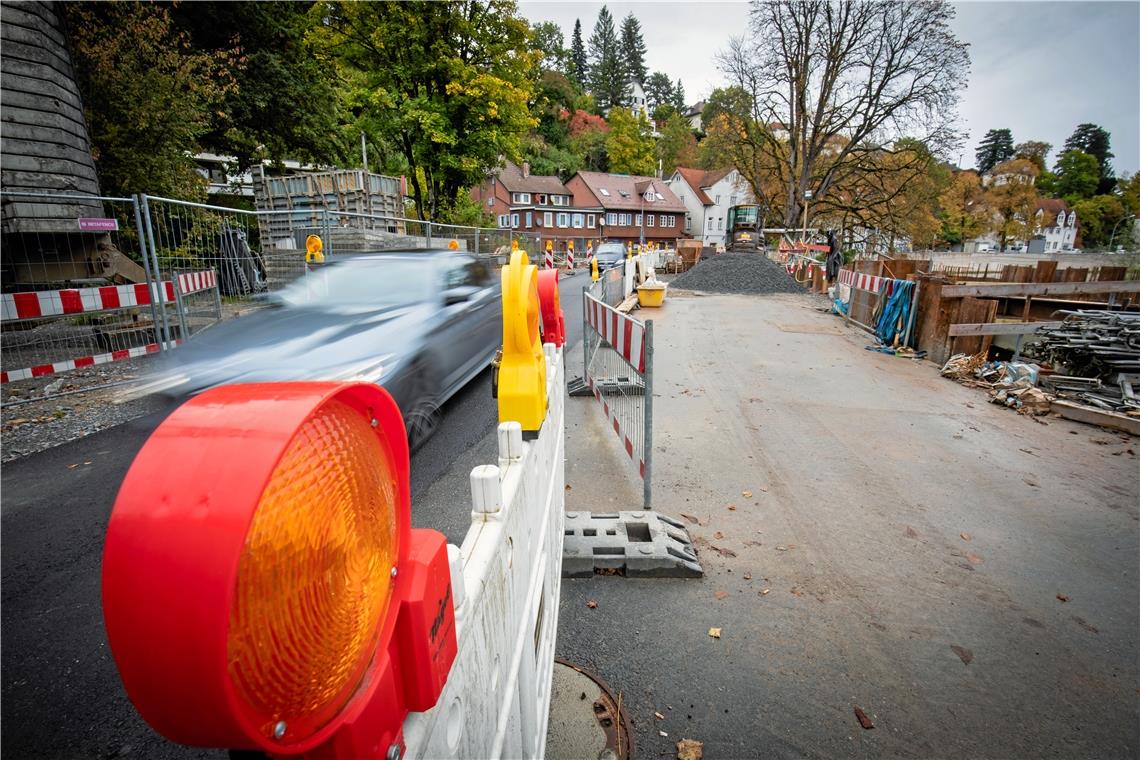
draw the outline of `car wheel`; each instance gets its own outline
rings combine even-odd
[[[405,414],[405,420],[410,452],[415,452],[424,445],[437,430],[441,421],[442,413],[435,396],[423,373],[419,373],[414,386],[415,390],[412,396],[411,406]]]

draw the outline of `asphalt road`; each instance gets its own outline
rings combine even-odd
[[[0,571],[2,698],[0,753],[12,757],[135,757],[156,758],[225,757],[223,752],[188,748],[170,743],[152,731],[137,715],[122,687],[106,641],[100,602],[100,569],[104,533],[118,487],[140,446],[172,409],[3,465],[0,481]],[[488,370],[448,401],[441,430],[411,459],[413,525],[441,529],[452,543],[460,542],[468,526],[470,510],[468,476],[472,465],[494,462],[496,415]],[[563,281],[560,289],[570,346],[581,339],[580,292],[589,279],[581,273]]]

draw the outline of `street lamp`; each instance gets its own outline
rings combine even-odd
[[[1128,219],[1135,219],[1135,214],[1129,214],[1124,216],[1115,224],[1110,237],[1110,241],[1108,247],[1111,252],[1115,235],[1116,231],[1120,224],[1122,222]]]
[[[804,196],[805,202],[803,220],[803,242],[806,249],[807,243],[807,230],[808,208],[811,197],[812,198],[813,194],[811,190],[804,190]]]

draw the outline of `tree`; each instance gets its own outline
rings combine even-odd
[[[611,128],[602,117],[594,115],[585,110],[579,109],[572,116],[569,123],[570,138],[569,143],[570,149],[577,155],[581,157],[583,168],[593,171],[608,171],[608,158],[606,152],[607,136]]]
[[[1046,168],[1046,158],[1052,147],[1049,143],[1038,141],[1026,141],[1015,146],[1014,151],[1014,157],[1031,161],[1037,166],[1040,171],[1044,172]]]
[[[908,133],[937,153],[957,146],[956,109],[968,66],[967,46],[954,36],[949,25],[955,14],[952,5],[941,0],[919,3],[834,3],[823,0],[776,0],[753,5],[748,36],[735,38],[717,60],[733,85],[743,88],[751,98],[751,114],[729,126],[726,134],[743,143],[753,162],[739,167],[761,203],[777,210],[782,226],[797,227],[806,190],[813,191],[812,209],[826,211],[831,189],[876,168],[881,145]],[[758,170],[776,172],[775,182],[757,174]],[[777,196],[767,195],[769,185],[777,188]],[[771,124],[787,128],[775,134]]]
[[[192,49],[189,37],[174,27],[169,7],[156,4],[130,3],[86,4],[70,3],[60,6],[68,21],[79,88],[82,94],[94,157],[103,193],[119,196],[142,192],[188,198],[205,197],[205,184],[195,170],[192,155],[200,150],[202,138],[211,127],[211,115],[223,102],[234,82],[228,73],[229,55],[203,53]]]
[[[714,89],[707,99],[701,114],[703,128],[707,131],[709,125],[722,113],[730,114],[733,118],[742,119],[749,118],[752,108],[751,96],[744,88],[737,86],[729,86],[731,87]]]
[[[317,30],[321,49],[334,52],[342,75],[360,96],[363,108],[386,137],[398,147],[406,163],[416,209],[421,218],[435,219],[440,210],[451,206],[460,191],[479,183],[499,165],[502,156],[518,159],[524,137],[535,124],[528,111],[538,56],[530,47],[529,26],[509,0],[466,0],[450,3],[417,2],[383,3],[334,2],[321,6],[322,24]]]
[[[639,21],[631,12],[623,20],[621,28],[621,53],[627,77],[644,85],[648,74],[645,62],[645,56],[647,51]]]
[[[984,192],[979,176],[974,170],[958,171],[940,195],[938,201],[942,222],[942,238],[949,244],[960,244],[967,240],[975,238],[988,230],[989,226],[988,212],[983,202]]]
[[[685,108],[685,93],[683,85],[679,77],[673,90],[673,104],[677,109],[679,111],[683,112]]]
[[[1085,249],[1102,249],[1116,246],[1130,241],[1131,223],[1131,213],[1126,211],[1121,199],[1112,195],[1098,195],[1091,198],[1079,200],[1073,204],[1073,209],[1076,213],[1080,229],[1081,246]]]
[[[653,73],[645,83],[647,106],[652,113],[661,105],[673,103],[674,88],[672,82],[666,74],[658,71]]]
[[[1124,175],[1118,182],[1117,186],[1120,192],[1120,198],[1127,211],[1135,215],[1140,216],[1140,172],[1136,172],[1131,175]]]
[[[532,26],[535,48],[543,53],[542,65],[546,70],[561,71],[565,69],[569,51],[564,48],[564,37],[561,29],[556,23],[547,21]]]
[[[580,19],[576,19],[573,32],[567,72],[570,79],[580,88],[585,88],[588,78],[588,61],[583,40]]]
[[[1014,157],[1015,153],[1011,129],[990,129],[981,141],[976,152],[976,167],[978,172],[983,175],[990,174],[995,166]]]
[[[698,158],[696,137],[692,134],[688,121],[679,114],[674,112],[666,121],[656,146],[657,156],[661,161],[663,176],[670,176],[677,166],[694,166]]]
[[[1026,241],[1036,230],[1037,224],[1035,214],[1040,197],[1034,184],[1038,171],[1036,165],[1026,159],[1012,159],[994,167],[993,175],[1000,178],[989,185],[984,197],[984,203],[990,214],[989,230],[998,234],[1001,249],[1005,248],[1008,241]]]
[[[610,128],[605,145],[611,172],[638,175],[652,175],[655,169],[654,143],[648,135],[649,125],[643,116],[636,119],[630,112],[623,108],[613,108],[607,121]]]
[[[1096,192],[1100,178],[1098,165],[1095,157],[1076,149],[1064,151],[1056,166],[1056,177],[1053,188],[1057,194],[1071,204],[1079,200],[1091,198]]]
[[[612,107],[625,104],[628,79],[625,72],[612,16],[604,4],[599,12],[590,41],[589,85],[599,112],[603,113]]]
[[[1110,150],[1110,133],[1096,124],[1086,123],[1078,126],[1069,138],[1064,143],[1063,152],[1078,150],[1093,156],[1097,159],[1099,170],[1099,179],[1097,192],[1101,194],[1110,193],[1115,184],[1114,172],[1110,159],[1115,156]]]
[[[277,162],[290,158],[330,164],[358,154],[359,136],[357,129],[347,130],[349,117],[334,67],[322,65],[314,53],[309,33],[315,23],[309,2],[200,2],[170,5],[174,22],[189,34],[194,47],[202,53],[225,57],[235,50],[229,69],[235,86],[228,88],[220,104],[211,113],[211,127],[202,138],[202,146],[216,153],[237,158],[231,173],[240,173],[262,160]]]

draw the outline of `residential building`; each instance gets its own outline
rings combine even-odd
[[[1061,251],[1074,251],[1077,234],[1077,219],[1075,213],[1063,199],[1043,199],[1038,202],[1035,214],[1037,222],[1037,234],[1028,243],[1029,252],[1040,252],[1049,253]]]
[[[647,120],[651,120],[651,116],[647,106],[647,96],[641,83],[635,80],[631,80],[629,87],[629,105],[632,115],[636,118],[643,115]]]
[[[617,241],[671,243],[680,238],[684,222],[685,207],[662,179],[650,177],[582,171],[574,175],[565,185],[573,197],[574,210],[601,208],[605,214],[600,218],[600,237]]]
[[[481,185],[471,190],[471,197],[496,219],[497,226],[539,236],[542,240],[553,239],[560,251],[566,240],[585,238],[601,238],[602,205],[598,203],[576,204],[572,193],[556,176],[532,175],[527,161],[519,166],[507,160],[505,166]]]
[[[689,122],[691,130],[703,131],[703,111],[707,102],[703,100],[693,105],[686,108],[683,114],[684,118]]]
[[[684,230],[686,236],[701,240],[703,245],[710,246],[725,244],[728,209],[735,205],[755,203],[751,190],[738,171],[734,168],[711,171],[691,168],[678,167],[668,181],[669,187],[686,208]]]

